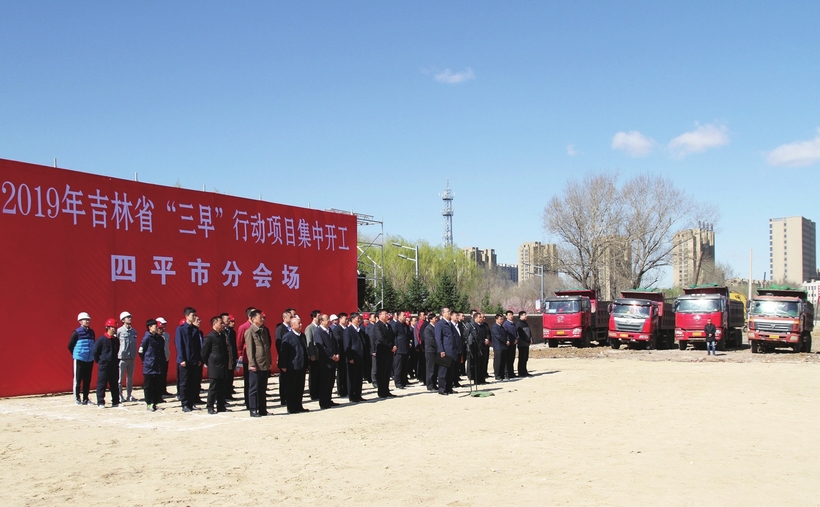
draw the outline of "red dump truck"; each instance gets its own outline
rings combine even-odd
[[[675,314],[675,337],[678,342],[680,350],[685,350],[690,342],[698,346],[702,343],[705,349],[705,335],[704,328],[710,318],[716,329],[716,345],[719,350],[724,350],[727,345],[738,348],[742,346],[742,341],[744,321],[744,312],[743,303],[730,297],[729,287],[714,284],[691,286],[683,289],[684,295],[678,297],[674,304]]]
[[[555,291],[555,297],[545,298],[542,309],[543,336],[549,347],[554,348],[560,343],[569,343],[577,347],[589,347],[591,341],[597,341],[599,345],[605,345],[607,338],[608,320],[608,302],[598,300],[597,291],[590,289],[567,289]]]
[[[647,349],[664,348],[671,348],[674,344],[675,314],[671,304],[666,303],[663,292],[648,289],[635,289],[621,292],[621,298],[616,299],[610,306],[608,333],[610,344],[613,349],[618,349],[623,342],[628,345],[641,346]]]
[[[813,329],[814,307],[808,300],[806,290],[785,286],[773,286],[773,287],[757,289],[757,294],[750,302],[748,322],[748,337],[752,353],[772,351],[775,347],[791,347],[794,352],[811,352],[811,333]]]

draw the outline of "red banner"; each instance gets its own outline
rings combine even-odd
[[[141,342],[145,320],[164,316],[172,338],[185,306],[195,307],[202,320],[203,335],[210,331],[209,318],[225,311],[236,316],[237,326],[245,321],[244,310],[251,305],[265,311],[271,335],[285,308],[294,307],[306,322],[312,309],[332,312],[356,310],[356,217],[206,192],[159,186],[0,159],[0,231],[2,235],[2,308],[9,324],[0,346],[0,396],[58,392],[71,390],[73,361],[67,347],[72,331],[78,327],[77,314],[84,311],[92,315],[91,327],[99,337],[104,331],[104,322],[126,310],[133,315],[133,325]],[[141,362],[137,360],[137,382],[141,382]],[[172,346],[172,366],[177,353]]]

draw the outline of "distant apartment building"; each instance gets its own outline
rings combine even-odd
[[[818,297],[820,297],[820,280],[815,280],[801,283],[802,288],[807,291],[807,295],[808,301],[815,305],[815,320],[818,316]]]
[[[815,279],[817,274],[816,263],[816,223],[801,216],[796,217],[776,218],[769,219],[770,273],[770,279],[776,282],[798,284]]]
[[[495,269],[497,265],[496,256],[494,249],[480,249],[476,247],[468,247],[462,249],[465,255],[476,267],[491,270]]]
[[[673,287],[685,287],[690,285],[702,283],[715,272],[715,236],[712,224],[699,224],[698,228],[683,230],[676,233],[673,239]]]
[[[521,244],[518,250],[518,266],[517,283],[520,284],[532,277],[540,275],[540,270],[535,268],[540,265],[545,273],[555,273],[557,270],[557,245],[553,244],[543,244],[539,242],[526,242]]]
[[[516,284],[518,283],[518,270],[519,266],[514,264],[505,264],[497,264],[496,269],[499,274],[502,278],[510,281]]]

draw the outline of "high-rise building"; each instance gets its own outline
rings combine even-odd
[[[769,220],[770,266],[770,279],[776,282],[799,284],[816,278],[816,223],[801,216],[782,218],[773,218]]]
[[[555,273],[557,269],[557,245],[553,244],[542,244],[539,242],[526,242],[521,244],[518,250],[518,283],[520,284],[534,276],[538,276],[540,270],[534,268],[537,266],[543,267],[544,273]]]
[[[679,231],[673,237],[673,287],[684,287],[695,284],[703,283],[708,280],[715,271],[715,236],[712,224],[702,223],[696,228]]]
[[[486,269],[493,270],[497,266],[496,255],[494,249],[480,249],[476,247],[467,247],[462,249],[465,255],[476,267]]]
[[[502,278],[510,281],[516,284],[518,283],[518,266],[513,264],[504,264],[502,263],[497,265],[497,271],[501,276]]]

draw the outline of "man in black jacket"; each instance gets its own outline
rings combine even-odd
[[[303,407],[302,402],[305,385],[305,373],[308,362],[306,337],[301,331],[301,320],[297,315],[289,320],[290,330],[282,336],[278,361],[278,366],[281,372],[279,381],[284,384],[286,390],[284,394],[286,402],[288,413],[293,414],[309,411]]]
[[[361,326],[362,322],[362,318],[360,314],[355,312],[350,315],[350,325],[344,329],[343,338],[343,347],[346,360],[347,380],[347,391],[350,402],[355,403],[364,401],[361,394],[363,381],[362,374],[362,366],[365,355],[365,343],[368,338]]]
[[[282,313],[282,322],[277,325],[274,335],[275,347],[277,354],[281,353],[281,343],[284,336],[290,329],[289,326],[290,321],[293,316],[292,309],[289,309]],[[286,394],[287,390],[286,385],[287,377],[279,374],[279,387],[280,405],[286,405]]]
[[[375,346],[376,372],[376,379],[379,398],[386,398],[396,396],[389,392],[390,371],[394,355],[397,349],[395,338],[393,331],[388,324],[388,314],[386,310],[382,309],[378,313],[378,321],[373,325],[372,340]]]
[[[234,329],[235,320],[229,313],[222,313],[220,317],[222,321],[224,330],[223,332],[231,352],[232,363],[226,365],[226,387],[227,391],[226,400],[233,400],[235,392],[234,385],[234,372],[238,358],[237,335]]]
[[[331,335],[328,327],[329,323],[329,319],[327,314],[321,314],[319,320],[319,324],[314,331],[314,341],[317,351],[317,357],[319,388],[319,403],[321,409],[326,409],[339,405],[331,400],[336,369],[339,358],[336,341]]]
[[[505,317],[501,314],[496,314],[495,319],[495,323],[491,329],[493,351],[494,353],[494,375],[496,380],[503,380],[509,377],[509,372],[505,372],[508,363],[507,358],[507,352],[511,344],[508,336],[502,326]]]
[[[336,342],[339,359],[337,363],[336,383],[337,393],[338,397],[348,397],[347,376],[347,363],[344,345],[344,337],[345,331],[348,326],[348,314],[341,311],[338,315],[336,324],[331,326],[331,334]]]
[[[119,349],[119,339],[116,335],[116,319],[108,319],[105,324],[105,333],[96,340],[93,351],[93,358],[98,364],[98,376],[96,388],[96,397],[98,407],[103,408],[105,404],[105,391],[108,386],[112,399],[112,408],[119,407],[120,402],[118,381],[119,365],[118,353]]]
[[[426,382],[427,390],[433,392],[437,392],[438,365],[435,358],[439,355],[435,338],[435,326],[439,320],[439,316],[432,312],[429,316],[429,321],[424,324],[420,331],[423,337],[425,358]]]
[[[489,376],[488,371],[488,367],[491,344],[491,333],[490,328],[486,322],[486,317],[483,313],[479,313],[478,325],[476,327],[476,340],[480,356],[480,358],[477,362],[477,367],[478,371],[477,376],[479,384],[485,384],[486,380]]]
[[[713,324],[711,319],[707,319],[707,323],[704,329],[706,337],[707,355],[716,355],[716,326]]]
[[[469,380],[478,384],[478,370],[477,365],[480,359],[480,354],[479,345],[477,339],[480,312],[476,311],[471,314],[471,321],[464,323],[466,347],[466,372]]]
[[[204,337],[201,353],[203,363],[208,366],[208,376],[210,381],[207,398],[207,409],[209,414],[226,411],[226,402],[228,386],[228,367],[233,361],[232,353],[224,331],[224,325],[221,317],[213,317],[210,322],[213,329]]]
[[[397,389],[405,389],[408,383],[407,372],[407,364],[412,338],[412,333],[408,326],[404,323],[404,312],[396,312],[393,321],[389,324],[395,336],[396,350],[393,360],[393,376],[394,384]]]
[[[531,330],[527,322],[527,315],[526,311],[519,311],[519,319],[516,325],[516,330],[518,342],[518,376],[523,377],[530,376],[527,368],[527,364],[529,353],[529,349],[532,342],[532,337]]]

